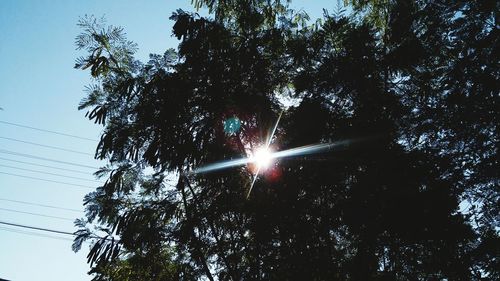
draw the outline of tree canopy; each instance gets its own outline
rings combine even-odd
[[[88,54],[77,60],[76,68],[89,69],[95,83],[89,86],[79,109],[88,109],[88,118],[104,126],[95,156],[109,162],[95,174],[107,181],[85,197],[86,218],[78,220],[74,251],[88,239],[92,244],[88,259],[95,280],[498,280],[500,276],[498,125],[498,3],[494,1],[401,0],[345,1],[353,13],[324,11],[324,17],[312,22],[305,13],[291,10],[288,1],[231,1],[195,0],[194,7],[208,9],[209,17],[179,10],[170,17],[175,23],[171,34],[181,41],[177,49],[151,55],[147,63],[134,59],[135,44],[125,38],[123,30],[89,17],[80,20],[83,31],[75,43]],[[321,153],[278,158],[255,179],[255,165],[250,164],[204,173],[193,173],[200,167],[225,160],[249,157],[271,137],[273,151],[280,151],[316,144],[336,144]],[[273,129],[277,119],[281,120],[274,134]]]

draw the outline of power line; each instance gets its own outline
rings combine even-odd
[[[48,232],[72,236],[76,236],[76,234],[69,232],[51,229],[39,227],[36,227],[27,225],[12,223],[1,221],[0,220],[0,224],[17,227],[35,230]],[[111,238],[105,238],[105,240],[111,241],[120,242],[120,240]],[[104,239],[100,237],[95,235],[91,235],[90,238],[99,239]]]
[[[26,141],[13,138],[6,137],[0,136],[0,139],[4,139],[6,140],[18,142],[33,145],[48,148],[62,151],[75,153],[84,155],[88,155],[93,156],[94,154],[78,151],[59,147],[41,144],[33,142]]]
[[[28,205],[43,207],[48,208],[57,209],[82,213],[83,211],[81,210],[69,208],[60,207],[56,206],[42,204],[29,202],[16,200],[8,199],[4,198],[0,198],[0,201],[3,201],[16,203]]]
[[[0,208],[0,211],[4,211],[16,213],[26,214],[35,216],[51,218],[65,220],[70,221],[74,221],[74,219],[71,219],[63,217],[48,215],[36,213],[29,212],[17,210],[5,208]]]
[[[75,135],[58,132],[55,131],[38,128],[24,125],[14,123],[3,121],[0,120],[0,123],[15,126],[30,129],[45,132],[60,135],[64,136],[69,137],[90,141],[97,142],[97,140],[79,136]]]
[[[80,180],[85,181],[101,183],[101,184],[104,183],[96,180],[87,179],[78,177],[69,176],[53,173],[42,171],[35,170],[22,168],[8,165],[4,165],[0,164],[0,167],[4,167],[11,168],[19,170],[27,171],[32,172],[49,175],[57,176],[67,178]]]
[[[15,174],[3,172],[0,172],[0,174],[11,175],[9,176],[14,176],[31,179],[43,181],[49,182],[62,184],[69,185],[86,188],[94,189],[95,187],[88,186],[76,184],[64,182],[57,181],[46,179],[34,177],[27,176]]]
[[[0,225],[1,224],[18,227],[30,229],[42,231],[66,235],[75,236],[75,234],[70,232],[63,231],[50,229],[38,227],[23,225],[19,224],[0,221]]]
[[[38,233],[26,231],[19,230],[7,228],[5,227],[0,227],[0,230],[8,231],[10,232],[23,234],[41,237],[48,238],[56,239],[58,240],[73,241],[73,239],[64,237],[60,237],[52,235],[47,235],[42,233]]]
[[[0,157],[0,160],[3,160],[18,163],[41,167],[55,169],[66,171],[83,174],[88,175],[89,175],[89,173],[76,170],[68,169],[54,166],[38,164],[36,163],[22,161],[16,160]]]
[[[41,160],[45,161],[49,161],[64,164],[69,165],[76,166],[93,169],[97,170],[99,168],[91,166],[74,163],[70,162],[53,159],[36,156],[29,154],[20,153],[12,151],[1,149],[0,148],[0,153],[8,154],[13,155],[24,157]]]

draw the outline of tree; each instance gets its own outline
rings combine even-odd
[[[483,202],[476,213],[482,227],[472,227],[468,215],[458,211],[460,201],[481,190],[487,191],[489,200],[498,200],[498,192],[491,186],[499,182],[494,148],[497,116],[490,111],[473,115],[463,128],[450,121],[467,117],[446,102],[456,85],[436,85],[429,81],[450,81],[456,78],[454,58],[461,62],[463,51],[472,49],[456,43],[471,36],[477,25],[491,19],[492,7],[466,3],[444,6],[437,2],[377,1],[356,1],[357,16],[325,15],[322,21],[309,26],[307,16],[293,11],[280,1],[194,1],[197,7],[207,6],[215,18],[205,18],[179,10],[170,18],[175,21],[173,33],[180,41],[178,50],[169,50],[163,55],[151,55],[150,61],[144,64],[132,59],[135,45],[125,39],[120,28],[105,28],[93,18],[82,19],[83,33],[77,39],[77,46],[90,54],[78,60],[76,68],[89,69],[97,84],[90,87],[79,109],[89,108],[88,118],[105,126],[95,156],[110,162],[95,174],[108,177],[105,184],[86,196],[87,219],[80,221],[73,249],[78,250],[82,242],[95,236],[92,225],[104,236],[94,241],[88,257],[96,280],[356,280],[466,280],[498,277],[498,234],[494,228],[494,204]],[[250,165],[200,174],[192,173],[196,168],[226,159],[246,157],[266,141],[279,115],[282,121],[273,139],[274,149],[281,150],[319,143],[343,143],[324,153],[279,159],[261,175],[247,200],[255,172]],[[499,101],[490,82],[498,77],[498,68],[483,58],[494,53],[495,47],[479,39],[488,49],[481,58],[471,57],[466,65],[473,72],[484,67],[497,71],[478,77],[457,76],[469,87],[484,89],[486,94],[475,96],[464,104],[478,109],[489,108]],[[480,155],[469,159],[475,168],[462,169],[458,166],[468,154],[455,148],[467,141],[472,141],[471,148],[481,147]],[[298,105],[285,110],[279,101],[288,98],[298,99]],[[459,12],[471,14],[459,25]],[[484,133],[493,138],[490,142],[480,142]],[[495,32],[495,26],[483,29],[486,34]],[[362,10],[373,2],[378,9]],[[478,129],[471,134],[464,133],[468,127]],[[448,115],[435,114],[438,107]],[[476,122],[488,120],[482,128]]]
[[[392,75],[394,82],[393,90],[400,95],[403,103],[409,110],[405,115],[405,121],[401,127],[401,133],[408,150],[421,151],[441,155],[449,159],[449,163],[440,166],[443,176],[453,179],[468,216],[478,235],[477,242],[489,246],[478,246],[480,259],[499,255],[499,248],[491,245],[492,241],[498,242],[498,235],[500,196],[498,186],[499,181],[498,144],[498,117],[497,110],[499,99],[498,90],[495,83],[499,78],[499,72],[496,63],[498,59],[498,3],[483,1],[441,1],[419,2],[391,1],[389,6],[386,25],[389,52],[387,68]],[[360,13],[377,13],[375,1],[357,1],[357,8]],[[491,279],[499,278],[498,270],[490,270],[500,265],[497,258],[486,258]],[[482,276],[482,270],[474,267],[477,276]],[[488,247],[488,253],[483,252]]]

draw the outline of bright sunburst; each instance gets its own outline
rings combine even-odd
[[[248,164],[253,163],[255,167],[251,169],[253,177],[247,196],[248,199],[260,172],[270,167],[274,159],[312,154],[324,152],[339,147],[346,146],[354,142],[358,142],[362,140],[367,140],[368,138],[353,139],[338,141],[331,143],[322,143],[298,147],[275,152],[269,149],[283,112],[281,112],[270,134],[262,146],[253,152],[249,157],[227,160],[210,164],[195,169],[190,173],[195,174],[199,174]],[[239,129],[239,120],[235,119],[224,124],[228,129],[225,128],[226,133],[234,133],[229,129]]]
[[[273,155],[270,149],[266,147],[262,147],[258,149],[257,149],[252,159],[259,169],[265,169],[270,166],[271,163],[273,158]]]

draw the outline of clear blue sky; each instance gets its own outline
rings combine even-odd
[[[125,1],[121,0],[106,1],[55,0],[0,0],[0,108],[0,120],[91,138],[98,139],[101,128],[84,118],[84,113],[77,110],[78,103],[84,95],[82,89],[89,82],[88,73],[73,69],[75,58],[83,54],[75,50],[74,38],[80,32],[76,24],[79,17],[86,14],[107,17],[108,23],[124,27],[129,39],[139,44],[137,57],[143,60],[151,53],[162,53],[168,48],[177,47],[177,41],[170,36],[172,23],[168,18],[176,9],[193,10],[188,0]],[[38,280],[71,280],[75,281],[92,279],[85,273],[89,270],[86,263],[87,245],[77,255],[71,251],[71,241],[29,235],[23,232],[50,235],[38,231],[0,225],[0,278],[19,281]],[[90,156],[40,147],[1,138],[6,137],[90,153],[94,152],[95,142],[61,136],[8,125],[0,123],[0,151],[11,151],[97,167],[101,164]],[[0,174],[0,199],[17,200],[83,210],[82,198],[90,189]],[[48,162],[0,152],[0,172],[93,186],[97,183],[16,169],[11,167],[36,170],[93,180],[92,169]],[[0,221],[73,232],[75,229],[71,220],[62,220],[12,212],[5,209],[62,217],[72,219],[79,217],[78,213],[62,210],[39,207],[0,200]],[[295,1],[294,7],[306,10],[313,19],[321,15],[323,7],[333,10],[337,5],[337,1],[303,1]],[[55,166],[78,170],[85,173],[75,173],[14,162],[5,159]],[[68,237],[62,235],[50,234],[59,237]]]

